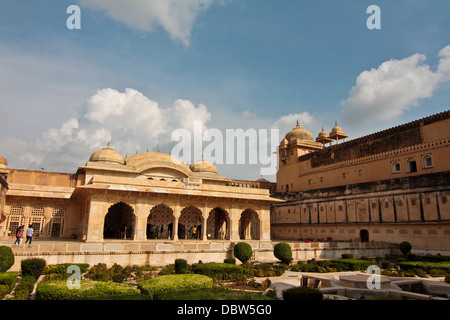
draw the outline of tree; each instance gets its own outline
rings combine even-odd
[[[284,263],[288,265],[290,264],[293,259],[292,255],[292,251],[290,246],[288,243],[282,242],[283,243],[278,243],[274,248],[274,254],[276,258],[280,260]]]
[[[252,250],[251,246],[248,243],[242,242],[238,243],[237,243],[234,248],[234,256],[243,263],[246,263],[251,258],[252,254]]]
[[[411,252],[412,246],[409,242],[405,241],[400,243],[399,248],[403,254],[404,255],[406,255]]]
[[[15,260],[14,255],[11,248],[7,246],[0,246],[0,272],[5,272],[11,268],[14,264]]]

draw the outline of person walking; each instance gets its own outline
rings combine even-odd
[[[20,226],[16,231],[16,242],[15,240],[14,245],[19,246],[21,245],[23,234],[23,226]]]
[[[29,226],[26,232],[26,240],[25,244],[27,244],[29,240],[29,246],[30,248],[31,246],[32,240],[34,231],[31,224],[30,226],[29,224]]]

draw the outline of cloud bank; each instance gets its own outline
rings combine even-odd
[[[163,27],[173,40],[182,43],[186,46],[189,46],[191,33],[199,14],[207,9],[215,2],[221,3],[224,1],[206,0],[154,0],[150,1],[144,0],[77,0],[81,5],[90,9],[104,11],[112,18],[123,23],[132,28],[147,32],[152,32],[159,26]]]
[[[387,121],[396,118],[414,106],[417,106],[422,99],[430,98],[436,89],[443,83],[450,79],[450,45],[439,51],[439,66],[435,72],[430,69],[429,65],[425,64],[426,56],[420,54],[416,54],[401,60],[392,60],[382,63],[378,68],[363,72],[357,77],[355,86],[351,90],[348,99],[341,103],[342,109],[341,115],[345,122],[355,125],[364,125],[370,123],[381,121]]]
[[[184,128],[192,132],[194,120],[203,122],[205,129],[207,124],[211,119],[211,114],[204,105],[195,106],[192,102],[180,99],[174,102],[171,106],[164,108],[134,89],[126,89],[123,93],[109,87],[98,91],[86,101],[79,116],[70,118],[58,127],[49,129],[44,132],[34,142],[27,142],[18,138],[8,137],[0,141],[0,149],[5,151],[3,155],[8,158],[8,150],[14,153],[14,166],[23,168],[36,169],[57,170],[67,172],[85,163],[88,159],[90,154],[106,146],[109,141],[112,147],[124,156],[137,152],[153,151],[170,144],[170,133],[177,128]]]

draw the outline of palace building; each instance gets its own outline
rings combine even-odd
[[[102,242],[110,240],[142,242],[154,240],[175,242],[188,239],[199,241],[218,240],[229,241],[247,240],[270,241],[270,208],[272,203],[282,201],[270,197],[269,190],[261,188],[261,180],[240,185],[218,173],[215,166],[203,159],[190,166],[169,155],[157,152],[143,153],[124,158],[112,148],[107,147],[92,154],[86,164],[72,174],[14,169],[8,167],[5,159],[0,157],[1,206],[0,239],[14,238],[16,229],[20,226],[32,225],[37,239],[77,239],[86,242]]]
[[[415,249],[450,251],[450,110],[441,113],[353,140],[345,141],[347,137],[343,129],[336,123],[329,134],[323,128],[316,138],[298,124],[281,142],[279,148],[279,163],[275,195],[287,202],[274,204],[271,213],[272,239],[284,240],[355,241],[363,242],[376,241],[387,241],[394,243],[409,241]]]

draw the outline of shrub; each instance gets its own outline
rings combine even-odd
[[[294,287],[283,291],[282,295],[284,300],[293,300],[314,301],[323,300],[323,294],[318,290],[306,287]]]
[[[251,247],[248,243],[242,242],[238,243],[237,243],[234,248],[234,256],[243,263],[245,263],[250,260],[251,257],[253,252]]]
[[[275,245],[274,250],[274,254],[276,258],[280,260],[287,265],[289,265],[293,259],[292,256],[292,251],[290,245],[287,243],[283,242]]]
[[[353,254],[349,253],[345,253],[341,255],[341,258],[344,259],[352,259],[354,258]]]
[[[31,276],[33,276],[36,281],[43,272],[46,265],[46,261],[44,259],[40,258],[33,258],[29,259],[23,260],[21,262],[21,269],[22,277]]]
[[[330,260],[327,267],[334,268],[338,271],[360,271],[367,270],[367,269],[370,265],[374,265],[372,261],[353,259],[340,259],[336,260]]]
[[[12,272],[7,272],[3,273],[0,273],[0,285],[5,285],[9,287],[10,291],[11,291],[17,281],[18,273]]]
[[[144,293],[150,296],[150,298],[158,300],[160,299],[159,295],[169,292],[177,292],[196,289],[207,288],[212,288],[213,284],[213,280],[207,276],[196,274],[178,274],[174,275],[168,275],[162,276],[152,279],[143,281],[138,283],[139,289]]]
[[[404,241],[400,243],[399,248],[402,253],[402,254],[406,256],[411,250],[412,249],[412,245],[408,242],[406,241]]]
[[[243,275],[244,271],[243,267],[232,264],[228,264],[222,263],[224,264],[214,263],[206,263],[204,264],[196,264],[192,265],[192,270],[195,274],[199,274],[211,277],[218,280],[227,280],[236,281],[239,277]]]
[[[98,263],[98,264],[89,269],[88,273],[86,275],[87,278],[90,279],[94,279],[95,276],[96,278],[96,274],[108,274],[108,269],[105,263]]]
[[[5,272],[11,268],[14,264],[14,255],[11,248],[7,246],[0,246],[0,272]]]
[[[232,264],[236,264],[236,259],[234,258],[226,258],[224,261],[224,263]]]
[[[177,259],[176,258],[174,267],[175,269],[175,273],[178,274],[184,274],[188,272],[188,264],[186,260],[184,259]]]
[[[447,271],[446,270],[438,269],[434,269],[434,268],[429,271],[431,272],[429,272],[432,277],[445,277],[447,275]]]
[[[75,264],[65,263],[67,264],[47,265],[46,265],[45,269],[44,267],[43,274],[47,275],[52,274],[67,274],[68,277],[71,274],[67,273],[67,268],[72,265],[75,265],[79,267],[81,273],[85,273],[89,268],[89,264]]]
[[[0,284],[0,299],[2,300],[5,296],[11,292],[11,290],[10,290],[8,285],[6,285]]]
[[[404,262],[400,262],[399,265],[402,271],[406,271],[415,269],[419,268],[424,270],[426,273],[430,273],[431,269],[437,269],[444,270],[448,272],[450,272],[450,262],[442,262],[434,263],[436,262],[418,261],[408,261]]]
[[[450,273],[446,275],[448,276],[445,277],[445,282],[450,284]]]
[[[139,289],[133,286],[125,284],[109,282],[107,283],[88,280],[84,280],[80,281],[80,289],[69,289],[67,285],[67,281],[45,281],[38,284],[36,291],[36,299],[41,300],[78,300],[95,299],[99,300],[112,299],[123,299],[130,298],[132,299],[141,295],[141,293]]]

